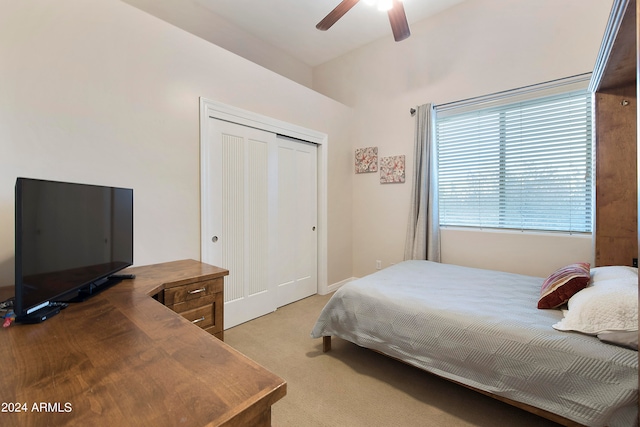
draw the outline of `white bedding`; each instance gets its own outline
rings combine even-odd
[[[536,307],[543,278],[422,261],[406,261],[344,285],[334,294],[321,313],[311,333],[312,337],[336,336],[364,347],[373,349],[449,379],[557,414],[587,426],[636,426],[638,390],[638,352],[601,342],[597,338],[574,332],[557,331],[551,327],[563,318],[561,310],[541,310]]]

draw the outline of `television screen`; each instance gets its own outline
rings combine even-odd
[[[16,241],[15,270],[16,274],[14,310],[18,320],[51,303],[71,298],[84,288],[88,288],[133,263],[133,190],[129,189],[22,178],[16,180]]]

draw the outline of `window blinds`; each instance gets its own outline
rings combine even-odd
[[[485,102],[475,108],[466,105],[457,115],[455,108],[447,108],[444,115],[436,110],[436,139],[438,147],[438,181],[440,216],[440,225],[574,232],[590,232],[592,225],[592,136],[591,95],[586,89],[536,98],[487,107]]]

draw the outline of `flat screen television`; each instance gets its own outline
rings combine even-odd
[[[15,291],[14,310],[17,322],[33,323],[45,320],[58,312],[65,302],[80,301],[117,282],[116,272],[133,264],[133,189],[121,188],[23,178],[17,178],[15,189]]]

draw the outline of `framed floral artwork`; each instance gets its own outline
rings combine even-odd
[[[380,157],[380,181],[382,184],[387,183],[405,183],[405,155],[398,155],[400,156]]]
[[[365,148],[355,149],[355,173],[363,173],[374,172],[378,171],[378,147],[369,147]]]

